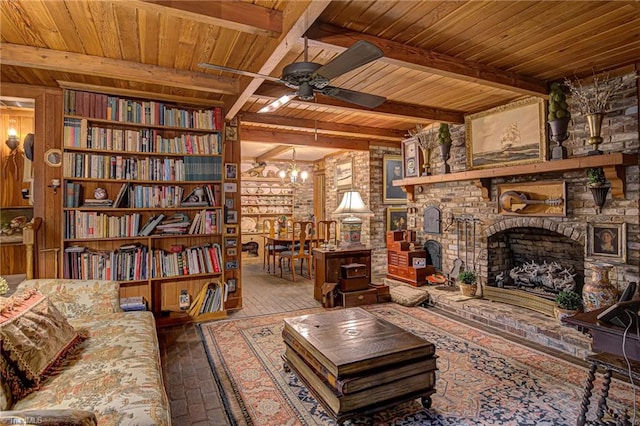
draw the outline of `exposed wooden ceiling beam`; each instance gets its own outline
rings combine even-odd
[[[256,157],[255,161],[257,162],[270,160],[271,159],[282,153],[286,152],[292,149],[292,146],[280,145]]]
[[[419,122],[427,120],[459,124],[464,123],[464,116],[462,112],[441,109],[397,102],[387,101],[373,110],[368,108],[341,101],[321,95],[316,95],[316,102],[307,102],[296,99],[289,102],[309,106],[321,107],[323,106],[330,107],[335,110],[350,111],[356,111],[376,115],[382,115],[391,116],[413,122]],[[291,93],[291,89],[276,83],[264,82],[254,94],[254,98],[259,98],[272,100]]]
[[[101,57],[7,43],[1,43],[0,48],[0,57],[3,65],[9,65],[95,76],[153,84],[223,94],[238,94],[238,80],[234,78],[210,75],[182,70]]]
[[[366,40],[378,46],[384,53],[384,57],[378,60],[403,67],[461,80],[503,89],[530,96],[548,96],[548,91],[545,82],[540,80],[479,63],[465,60],[442,54],[429,50],[415,47],[370,35],[322,23],[316,23],[306,32],[310,42],[322,43],[322,47],[330,49],[330,45],[348,48],[359,40]]]
[[[300,0],[287,3],[286,8],[283,12],[283,34],[276,40],[270,40],[260,47],[262,52],[256,59],[253,64],[248,64],[246,70],[265,75],[269,75],[324,10],[330,4],[331,0]],[[238,97],[225,97],[226,111],[226,119],[230,120],[238,113],[258,87],[263,83],[264,79],[258,78],[248,79],[241,79],[241,89]]]
[[[369,144],[369,140],[330,137],[325,135],[318,135],[317,142],[314,134],[306,134],[276,130],[259,129],[251,127],[242,128],[242,142],[263,142],[277,144],[283,144],[303,146],[317,146],[335,149],[368,150]]]
[[[340,135],[352,134],[356,137],[367,138],[372,136],[379,139],[400,140],[406,137],[406,131],[402,130],[388,129],[372,127],[344,124],[332,122],[318,121],[289,117],[279,116],[274,113],[262,114],[247,112],[241,112],[241,126],[251,126],[252,123],[256,123],[284,127],[293,130],[312,132],[316,130],[333,133]]]
[[[282,34],[282,12],[237,0],[210,0],[206,1],[168,0],[128,0],[127,3],[139,8],[207,24],[258,35],[276,38]]]

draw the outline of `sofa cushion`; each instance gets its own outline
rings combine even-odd
[[[11,395],[14,400],[22,398],[39,387],[52,370],[80,341],[80,337],[74,328],[68,323],[66,319],[55,307],[48,298],[34,289],[27,289],[16,294],[7,300],[0,302],[0,339],[3,343],[0,347],[0,375],[9,386]]]
[[[390,289],[391,300],[396,303],[406,306],[415,306],[423,302],[429,298],[429,294],[427,291],[417,288],[412,287],[405,285],[396,285]]]
[[[94,413],[88,411],[78,410],[25,410],[23,411],[5,411],[0,414],[3,418],[15,417],[19,419],[23,419],[28,420],[29,424],[41,426],[95,426],[98,424]],[[24,424],[22,423],[14,423],[17,424]]]
[[[116,312],[120,311],[119,300],[119,282],[103,280],[45,279],[24,280],[17,289],[34,288],[47,295],[53,303],[64,316],[69,319],[84,316],[91,316],[98,314]]]
[[[81,343],[76,351],[61,364],[59,374],[50,378],[38,392],[34,392],[14,404],[14,410],[73,408],[95,412],[99,425],[171,425],[170,411],[164,388],[154,318],[152,312],[134,312],[104,314],[74,319],[69,321],[80,333],[87,333],[89,337]]]

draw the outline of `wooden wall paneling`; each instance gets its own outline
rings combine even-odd
[[[24,142],[26,135],[34,131],[34,122],[33,111],[28,109],[3,108],[1,112],[2,118],[0,121],[0,163],[2,166],[0,184],[0,207],[6,207],[29,206],[28,200],[22,198],[21,189],[29,189],[29,182],[24,182],[24,174],[30,171],[26,164],[26,158],[24,152]],[[8,132],[11,125],[16,129],[19,140],[19,145],[13,158],[9,158],[11,151],[5,142],[8,136]]]

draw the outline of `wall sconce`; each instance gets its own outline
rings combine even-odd
[[[61,183],[59,179],[53,179],[52,178],[51,183],[48,187],[52,188],[55,195],[57,193],[57,189],[61,186]]]
[[[9,120],[8,138],[7,139],[5,143],[9,147],[11,151],[14,151],[19,145],[20,141],[15,128],[15,120]]]

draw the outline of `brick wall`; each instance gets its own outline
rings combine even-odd
[[[489,271],[489,252],[509,243],[503,238],[489,238],[494,234],[509,228],[514,228],[526,225],[548,230],[539,234],[539,242],[548,238],[550,247],[566,252],[566,257],[576,259],[574,267],[590,280],[591,265],[597,262],[607,262],[615,265],[612,279],[622,290],[628,281],[639,281],[640,247],[639,230],[640,185],[639,166],[626,167],[626,199],[613,199],[610,192],[602,212],[598,215],[587,183],[586,170],[511,177],[493,178],[490,201],[482,200],[480,190],[470,181],[449,182],[423,186],[423,192],[419,193],[416,188],[416,200],[407,206],[416,208],[415,218],[419,241],[423,242],[432,238],[443,246],[443,270],[450,271],[459,249],[463,260],[466,253],[470,259],[474,259],[483,284],[495,276],[495,269],[505,266],[503,261]],[[561,180],[567,182],[567,217],[550,217],[538,218],[505,216],[498,214],[497,188],[500,183],[541,182]],[[634,75],[624,76],[626,86],[615,99],[605,117],[602,134],[605,140],[600,149],[606,153],[616,152],[637,153],[640,145],[638,134],[638,86]],[[604,258],[586,257],[587,233],[587,223],[627,223],[626,262]],[[434,205],[441,209],[444,219],[450,216],[472,216],[480,219],[476,235],[477,245],[475,249],[469,244],[457,243],[455,224],[440,235],[426,234],[422,231],[424,207]],[[568,158],[582,156],[594,148],[586,143],[589,136],[586,119],[570,107],[573,115],[569,128],[570,138],[562,144],[568,149]],[[453,141],[450,163],[453,173],[466,170],[465,132],[464,125],[451,126]],[[439,168],[442,163],[436,154],[430,166]],[[372,158],[379,157],[373,149]],[[522,232],[517,238],[523,237]]]

